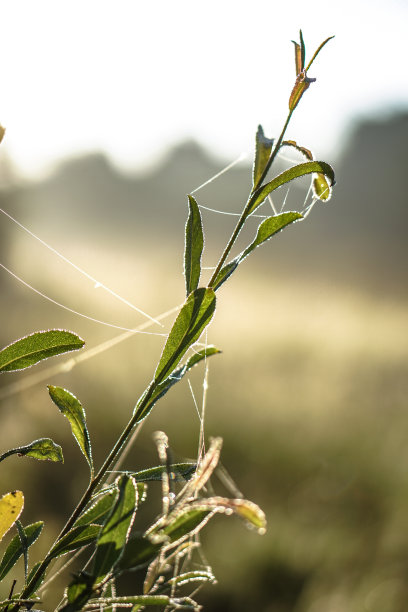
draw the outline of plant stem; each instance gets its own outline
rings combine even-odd
[[[79,502],[56,539],[55,543],[51,547],[48,553],[29,582],[22,591],[20,598],[29,597],[33,590],[33,587],[45,572],[52,559],[49,555],[51,550],[59,540],[69,532],[91,499],[110,467],[117,457],[138,422],[138,415],[143,408],[149,401],[156,385],[154,380],[149,387],[138,410],[134,413],[103,464],[98,473],[90,483]],[[19,606],[12,608],[12,612],[18,611]]]
[[[262,184],[270,169],[272,164],[275,159],[280,148],[287,128],[294,110],[290,110],[280,135],[261,176],[254,185],[251,191],[242,213],[222,255],[208,284],[208,287],[212,287],[236,240],[244,224],[247,217],[247,212],[253,195]]]

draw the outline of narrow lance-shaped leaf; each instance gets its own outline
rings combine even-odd
[[[12,569],[19,559],[24,553],[24,548],[19,535],[15,535],[9,544],[0,563],[0,581],[4,579],[8,572]],[[44,525],[43,521],[40,521],[23,528],[24,530],[26,541],[26,548],[28,549],[36,540],[39,536]]]
[[[292,223],[303,218],[301,214],[297,212],[286,212],[279,215],[270,217],[266,219],[259,225],[255,239],[246,249],[221,269],[214,282],[214,290],[217,290],[231,275],[242,261],[256,248],[268,240],[280,231]]]
[[[326,202],[331,199],[332,192],[332,188],[329,182],[323,173],[316,173],[314,176],[312,186],[313,184],[313,192],[315,197],[322,201]],[[300,153],[308,160],[313,161],[314,158],[312,152],[308,149],[304,147],[300,146],[294,141],[289,140],[282,143],[282,147],[286,146],[294,148]]]
[[[101,530],[101,526],[97,524],[91,524],[87,525],[83,525],[74,527],[57,542],[51,550],[47,557],[47,561],[88,545],[96,540]]]
[[[13,491],[6,494],[0,499],[0,541],[7,532],[18,519],[24,507],[24,497],[22,492],[17,490],[18,491]]]
[[[201,216],[196,200],[190,195],[188,196],[189,210],[189,216],[186,224],[185,237],[185,246],[184,269],[187,296],[193,291],[197,289],[201,272],[201,258],[204,244],[204,240]]]
[[[259,182],[261,178],[266,166],[270,156],[274,141],[275,140],[265,137],[262,126],[259,124],[256,136],[256,143],[255,156],[253,170],[253,186],[259,187]]]
[[[0,372],[13,371],[20,370],[31,366],[47,358],[70,351],[79,349],[83,347],[85,343],[80,337],[71,332],[63,330],[51,330],[37,332],[20,339],[9,345],[0,351]]]
[[[110,489],[99,497],[91,507],[89,508],[79,517],[74,526],[78,526],[92,524],[102,524],[112,510],[112,509],[117,497],[117,493],[116,489]]]
[[[7,457],[16,454],[19,456],[25,456],[37,459],[38,460],[47,460],[55,462],[63,462],[64,460],[61,446],[57,444],[50,438],[43,438],[36,440],[25,446],[11,449],[0,456],[0,461],[4,460]]]
[[[60,387],[49,385],[48,388],[50,396],[61,412],[68,420],[71,426],[72,433],[76,440],[89,465],[91,473],[91,478],[93,475],[93,465],[90,440],[86,422],[86,418],[85,411],[78,399],[70,392]]]
[[[283,172],[270,182],[256,190],[248,203],[245,216],[247,217],[258,208],[269,194],[278,188],[297,178],[310,174],[317,173],[321,173],[328,177],[331,185],[335,185],[334,171],[330,165],[321,161],[313,161],[299,164]]]
[[[59,609],[62,612],[78,612],[82,610],[85,605],[93,594],[94,578],[84,571],[82,571],[72,577],[73,578],[67,589],[66,593],[68,602],[64,607]]]
[[[211,344],[204,349],[199,350],[191,356],[185,364],[175,370],[164,380],[161,383],[157,384],[153,382],[153,392],[150,387],[145,391],[137,403],[135,409],[135,414],[137,411],[137,421],[139,421],[146,417],[156,402],[168,392],[171,387],[182,379],[189,370],[200,362],[213,355],[221,353],[222,352]]]
[[[215,310],[216,300],[214,292],[211,288],[199,288],[192,292],[183,306],[171,330],[155,373],[154,380],[155,384],[162,382],[166,377],[177,365],[191,345],[196,342],[205,328],[211,320]]]
[[[111,513],[101,531],[97,544],[94,561],[93,574],[96,584],[102,581],[105,576],[110,573],[118,562],[124,550],[136,512],[137,506],[137,489],[135,481],[131,476],[124,474],[118,478],[116,482],[119,490],[118,496]]]

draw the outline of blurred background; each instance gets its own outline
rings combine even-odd
[[[28,371],[1,376],[0,452],[48,435],[64,447],[64,466],[9,458],[0,472],[1,493],[20,487],[26,496],[23,524],[44,518],[48,526],[31,555],[34,562],[55,535],[86,484],[87,470],[66,424],[47,395],[46,383],[67,387],[86,407],[96,465],[118,435],[151,376],[163,345],[162,335],[131,335],[64,310],[23,284],[80,313],[121,328],[132,328],[148,320],[93,282],[103,284],[153,317],[184,302],[183,247],[188,194],[235,160],[240,162],[195,194],[199,205],[239,214],[251,185],[251,157],[258,122],[270,137],[279,135],[295,75],[292,43],[302,26],[309,58],[323,39],[335,34],[309,73],[318,79],[303,98],[286,135],[335,166],[337,185],[330,203],[316,205],[305,222],[294,225],[257,251],[219,292],[217,315],[207,337],[224,352],[210,361],[205,432],[224,437],[222,462],[244,496],[261,505],[268,518],[268,532],[261,538],[232,518],[216,517],[203,534],[203,548],[219,582],[198,595],[207,611],[324,612],[406,612],[408,547],[407,283],[406,274],[408,84],[404,70],[407,5],[403,2],[334,1],[319,9],[296,0],[290,6],[271,1],[222,2],[48,1],[2,2],[0,121],[7,129],[0,153],[0,263],[21,280],[0,268],[1,346],[33,331],[55,327],[71,329],[87,340],[81,364],[64,355]],[[157,463],[152,433],[159,428],[167,433],[176,459],[196,457],[200,425],[189,385],[185,381],[174,388],[150,415],[126,465],[138,470]],[[202,210],[206,239],[204,266],[214,266],[235,224],[235,217]],[[292,186],[274,201],[288,210],[303,208],[308,183]],[[12,221],[10,215],[92,277],[92,282]],[[201,406],[203,371],[196,367],[189,379],[197,401]],[[145,331],[168,332],[174,315],[164,318],[164,330],[153,324]],[[244,247],[257,229],[255,219],[238,246]],[[280,158],[277,171],[292,162]]]

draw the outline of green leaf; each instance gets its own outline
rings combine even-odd
[[[68,603],[61,609],[61,612],[80,612],[93,594],[94,581],[93,577],[84,571],[82,571],[77,574],[74,574],[73,578],[67,589],[67,597]]]
[[[18,519],[15,524],[23,551],[24,569],[25,582],[27,581],[28,569],[28,547],[26,535],[23,526]]]
[[[182,379],[187,372],[193,367],[210,356],[221,353],[221,351],[212,345],[208,345],[207,347],[198,351],[188,359],[186,363],[174,371],[162,382],[157,384],[153,381],[152,385],[146,390],[137,403],[134,411],[137,412],[137,420],[138,422],[147,416],[155,403],[168,392],[171,387]]]
[[[122,571],[127,570],[129,571],[138,569],[150,563],[156,556],[160,550],[162,545],[161,543],[152,542],[149,537],[137,532],[130,537],[127,543],[123,554],[119,561],[118,568]]]
[[[206,523],[211,514],[212,510],[205,507],[193,508],[189,506],[185,506],[181,511],[177,511],[174,515],[169,515],[169,524],[164,527],[159,533],[168,537],[171,542],[176,542],[185,537],[197,533]]]
[[[0,581],[4,579],[8,572],[12,569],[19,559],[24,553],[24,549],[19,535],[15,535],[9,544],[0,563]],[[44,525],[43,521],[39,521],[23,528],[26,540],[26,548],[29,548],[36,540],[39,536]]]
[[[197,289],[201,272],[201,258],[204,244],[204,240],[201,216],[196,200],[190,195],[188,196],[189,206],[189,216],[186,224],[185,239],[185,247],[184,270],[187,296],[193,291]]]
[[[253,242],[241,253],[230,262],[223,267],[218,274],[214,282],[214,290],[216,291],[236,269],[241,262],[256,248],[268,240],[277,233],[292,223],[303,218],[301,214],[297,212],[286,212],[279,215],[273,216],[266,219],[259,225],[256,236]]]
[[[25,456],[34,458],[38,460],[49,460],[55,462],[64,462],[61,445],[56,444],[51,438],[42,438],[37,440],[36,440],[25,446],[12,449],[0,456],[0,461],[4,460],[5,458],[14,454],[21,456]]]
[[[83,513],[75,523],[75,526],[88,525],[92,523],[95,524],[102,524],[112,509],[112,507],[116,501],[117,493],[117,489],[110,489],[96,500],[94,504]]]
[[[85,411],[78,399],[71,393],[64,388],[48,385],[49,395],[61,412],[68,420],[71,426],[72,433],[76,440],[89,465],[92,478],[94,472],[89,434],[87,428]]]
[[[172,464],[169,466],[162,465],[142,470],[132,474],[137,482],[162,481],[163,473],[170,473],[172,482],[182,482],[190,479],[191,476],[195,473],[196,467],[196,463],[190,463],[184,463]]]
[[[47,561],[88,545],[96,540],[101,530],[101,526],[97,524],[90,524],[88,525],[82,525],[74,527],[57,542],[51,550],[47,557]]]
[[[228,263],[222,267],[215,280],[213,285],[214,291],[218,290],[223,283],[227,280],[236,269],[240,262],[239,256]]]
[[[36,582],[32,585],[31,584],[30,593],[35,593],[35,592],[39,587],[41,585],[45,578],[45,573],[42,573],[38,578]],[[36,573],[38,569],[42,563],[41,560],[34,565],[29,573],[28,577],[25,584],[29,584]]]
[[[274,141],[273,139],[266,138],[264,135],[263,129],[261,125],[259,125],[256,135],[256,141],[255,156],[253,168],[253,187],[259,187],[259,182],[262,176],[270,156]]]
[[[326,178],[324,174],[320,173],[315,173],[313,181],[313,192],[315,197],[322,201],[326,202],[331,199],[332,192],[332,188],[330,183]],[[289,140],[282,143],[282,146],[287,146],[295,148],[299,152],[307,159],[313,161],[313,156],[312,152],[308,149],[300,146],[294,141]]]
[[[331,185],[335,184],[334,172],[331,166],[325,162],[317,161],[312,161],[299,164],[283,172],[270,182],[256,190],[249,201],[246,210],[246,217],[256,210],[270,193],[280,187],[297,178],[314,173],[321,173],[329,179]]]
[[[112,509],[111,513],[101,531],[99,536],[94,560],[93,573],[95,580],[95,584],[101,582],[106,575],[110,573],[119,560],[124,550],[136,512],[137,506],[137,489],[135,481],[131,476],[124,474],[118,478],[116,482],[119,490],[116,502]]]
[[[63,330],[51,330],[37,332],[20,339],[9,345],[0,351],[0,372],[13,371],[20,370],[31,366],[44,359],[70,351],[79,349],[83,347],[85,343],[80,337],[71,332]]]
[[[287,226],[292,223],[303,218],[302,214],[295,212],[286,212],[279,215],[270,217],[266,219],[259,225],[255,239],[243,252],[240,257],[239,263],[251,253],[256,248]]]
[[[211,288],[199,288],[192,292],[183,306],[171,330],[155,373],[154,380],[156,384],[162,382],[171,371],[175,368],[190,346],[196,342],[205,328],[210,322],[215,310],[216,300],[214,292]]]

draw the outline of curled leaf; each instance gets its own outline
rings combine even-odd
[[[335,179],[334,172],[331,166],[325,162],[319,161],[312,161],[304,163],[298,164],[290,168],[279,175],[265,185],[256,190],[249,201],[246,210],[246,216],[248,216],[258,208],[269,194],[280,187],[297,178],[315,173],[323,173],[329,180],[331,185],[335,185]]]
[[[0,372],[13,371],[20,370],[31,366],[47,358],[70,351],[79,349],[83,347],[85,343],[80,337],[71,332],[63,330],[51,330],[37,332],[20,339],[9,345],[0,351]]]
[[[258,187],[270,156],[274,141],[275,140],[265,137],[262,126],[259,124],[256,136],[256,141],[255,156],[253,170],[253,187]]]
[[[330,200],[332,193],[332,189],[331,185],[323,173],[317,173],[313,175],[313,192],[315,197],[322,201],[326,202]],[[290,140],[282,142],[282,146],[286,146],[293,147],[307,159],[313,162],[314,158],[312,152],[308,149],[304,147],[299,146],[295,141]]]
[[[61,445],[56,444],[51,438],[42,438],[37,440],[36,440],[25,446],[12,449],[0,456],[0,461],[11,455],[16,454],[19,456],[25,456],[37,459],[38,460],[47,460],[55,462],[64,462]]]

